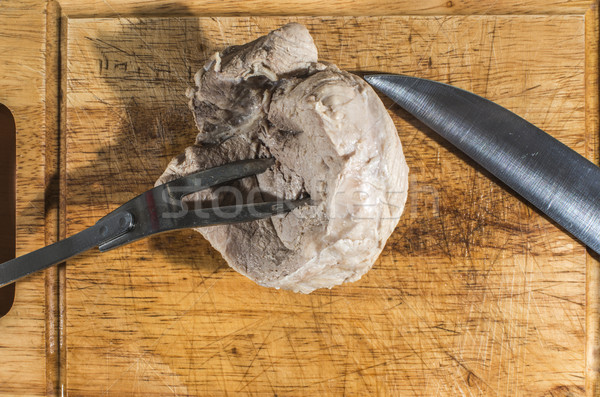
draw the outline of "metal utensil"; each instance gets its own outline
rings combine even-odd
[[[102,218],[94,225],[70,237],[53,244],[0,264],[0,287],[32,273],[64,261],[72,257],[97,246],[100,251],[106,251],[155,234],[177,229],[202,227],[212,225],[238,223],[256,220],[287,212],[307,203],[309,199],[275,201],[188,210],[187,206],[182,200],[185,196],[217,185],[264,172],[274,163],[274,159],[253,159],[234,162],[186,176],[156,187],[136,197]]]
[[[380,74],[364,76],[368,82],[482,166],[596,252],[600,254],[600,168],[540,129],[508,110],[488,100],[467,91],[439,82],[401,75]]]

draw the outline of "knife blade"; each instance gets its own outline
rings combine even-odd
[[[507,109],[478,95],[440,82],[402,75],[379,74],[365,76],[365,80],[471,158],[594,251],[600,254],[600,168],[539,128]]]

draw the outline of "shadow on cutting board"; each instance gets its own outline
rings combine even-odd
[[[480,174],[503,189],[507,193],[514,197],[523,205],[533,212],[545,219],[550,224],[566,233],[579,243],[583,245],[579,240],[548,216],[530,203],[518,193],[453,145],[422,122],[396,104],[390,99],[378,93],[387,108],[401,118],[407,121],[411,126],[420,131],[430,139],[434,141],[446,150],[451,153]],[[487,219],[496,227],[503,227],[508,229],[515,233],[522,232],[527,226],[520,223],[511,226],[510,224],[501,222],[499,218],[494,216]],[[520,249],[525,249],[528,242],[525,238],[522,242]],[[599,256],[586,247],[586,250],[595,257]],[[501,211],[493,211],[495,212],[499,214]],[[569,255],[569,253],[564,253],[564,255]]]
[[[108,204],[113,209],[151,188],[173,158],[193,144],[198,131],[185,96],[186,89],[194,84],[194,75],[212,54],[212,49],[207,48],[201,27],[195,18],[176,19],[177,25],[169,25],[172,20],[159,18],[145,19],[124,19],[117,29],[100,31],[85,37],[87,47],[92,43],[93,51],[87,54],[97,59],[96,70],[86,71],[95,84],[103,87],[99,97],[111,97],[103,102],[109,107],[101,110],[101,114],[93,114],[86,109],[69,108],[71,113],[84,112],[87,118],[95,117],[107,126],[92,144],[91,153],[84,153],[91,160],[84,166],[70,165],[67,169],[68,192],[59,192],[59,173],[52,175],[43,196],[46,210],[56,207],[60,194],[67,194],[67,204],[80,206],[97,204],[98,200]],[[196,266],[206,262],[193,260],[200,253],[210,256],[214,266],[227,267],[224,261],[199,234],[191,230],[180,230],[146,238],[150,251],[156,250],[169,259],[175,244],[178,256],[187,258]],[[67,124],[66,130],[60,132],[76,142],[77,128]],[[98,184],[103,194],[90,194],[90,184]],[[68,144],[71,156],[76,157],[75,149]],[[67,230],[67,237],[82,228]],[[26,217],[33,207],[23,209]],[[152,99],[145,96],[150,90]]]
[[[93,142],[95,151],[93,165],[68,168],[68,205],[85,206],[87,201],[92,205],[97,204],[98,199],[74,190],[95,180],[102,186],[106,201],[113,207],[121,204],[152,187],[172,159],[194,143],[198,131],[185,95],[186,89],[194,85],[194,76],[213,52],[206,47],[202,30],[196,18],[173,19],[147,19],[128,19],[87,36],[82,44],[85,48],[94,47],[90,53],[96,60],[96,70],[88,71],[94,81],[89,87],[99,86],[97,95],[105,100],[106,107],[101,109],[98,117],[109,112],[108,136]],[[205,266],[206,261],[197,260],[199,252],[210,257],[211,269],[227,265],[222,259],[199,234],[191,230],[180,230],[147,238],[148,257],[158,254],[179,263],[189,263],[193,266]],[[78,140],[75,127],[67,126],[66,134],[71,134],[73,143]]]

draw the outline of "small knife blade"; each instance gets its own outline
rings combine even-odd
[[[600,253],[600,168],[545,132],[512,112],[493,102],[467,91],[440,82],[402,75],[381,74],[365,76],[365,80],[459,149],[568,231],[595,252]]]

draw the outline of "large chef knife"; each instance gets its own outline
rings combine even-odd
[[[382,74],[364,76],[368,82],[474,160],[596,252],[600,254],[600,168],[568,147],[527,121],[501,106],[470,92],[439,82],[401,75]]]

